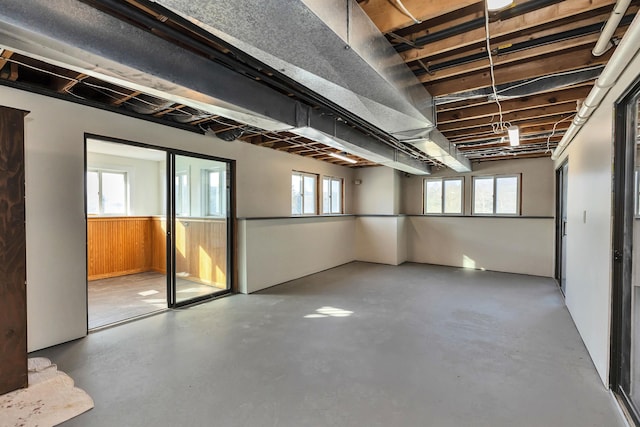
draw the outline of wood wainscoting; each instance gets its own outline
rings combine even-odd
[[[226,236],[227,230],[227,220],[215,220],[196,218],[181,218],[176,218],[176,270],[177,274],[206,284],[226,288],[227,242]]]
[[[151,270],[152,248],[151,217],[90,217],[88,221],[87,231],[88,235],[88,280],[94,280],[130,274],[140,273]]]
[[[151,271],[166,273],[166,220],[160,217],[138,216],[128,217],[89,217],[87,230],[88,236],[88,279],[93,280]],[[226,287],[227,252],[227,222],[223,219],[195,218],[181,218],[176,220],[176,270],[180,276],[208,284]]]

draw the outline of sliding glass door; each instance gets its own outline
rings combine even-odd
[[[229,163],[211,159],[177,154],[171,156],[171,173],[174,183],[170,197],[172,210],[171,257],[170,262],[173,268],[170,305],[174,307],[191,303],[230,291],[229,262],[230,200]]]
[[[640,106],[640,81],[633,90],[618,104],[616,112],[616,134],[614,168],[615,173],[614,208],[613,284],[614,288],[611,371],[611,389],[618,394],[637,425],[640,425],[640,235],[640,152],[639,148],[640,138],[639,124]]]
[[[88,306],[88,329],[93,329],[147,315],[154,312],[195,302],[231,292],[231,178],[232,162],[162,148],[88,135],[86,141],[87,280]]]

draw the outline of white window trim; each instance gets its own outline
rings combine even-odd
[[[344,213],[344,179],[339,177],[329,176],[323,176],[322,181],[323,188],[322,189],[324,195],[324,190],[325,180],[329,180],[329,193],[328,191],[329,198],[329,202],[328,211],[329,212],[325,211],[324,200],[323,196],[323,202],[322,211],[323,215],[339,215]],[[333,204],[332,201],[332,196],[331,185],[333,181],[338,181],[340,184],[340,206],[338,212],[332,212],[331,209]]]
[[[433,177],[434,178],[425,178],[423,181],[423,214],[433,216],[459,216],[464,215],[465,202],[465,181],[464,177],[441,177],[437,178]],[[450,213],[445,213],[445,181],[461,181],[461,197],[460,204],[461,208],[460,212]],[[441,181],[441,210],[439,213],[427,212],[427,181]]]
[[[293,213],[293,204],[291,207],[291,212],[292,216],[317,216],[319,211],[319,190],[319,175],[307,172],[298,171],[294,170],[291,174],[291,178],[292,176],[297,175],[302,177],[301,194],[302,202],[301,204],[303,213]],[[304,213],[304,197],[305,199],[304,190],[304,177],[311,177],[315,179],[314,209],[314,213]]]
[[[472,216],[508,216],[513,217],[521,215],[521,198],[522,174],[518,173],[514,174],[482,175],[472,176],[471,192],[472,194],[471,201]],[[517,178],[516,203],[516,213],[496,213],[496,191],[497,185],[496,183],[499,178]],[[492,213],[475,213],[475,179],[485,179],[487,178],[493,178],[493,206]]]

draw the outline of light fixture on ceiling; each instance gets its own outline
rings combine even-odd
[[[516,125],[512,125],[507,129],[510,143],[510,146],[517,146],[520,144],[519,137],[519,127]]]
[[[499,11],[506,8],[510,6],[514,3],[514,0],[486,0],[487,2],[487,7],[488,11],[493,12]]]
[[[349,163],[353,164],[357,163],[357,160],[352,159],[343,155],[336,153],[332,152],[328,154],[333,157],[344,161]]]

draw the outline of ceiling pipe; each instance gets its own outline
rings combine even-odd
[[[592,51],[593,56],[601,56],[612,47],[613,47],[612,38],[619,24],[630,4],[632,0],[618,0],[610,16],[602,30],[601,34],[597,42]]]
[[[615,84],[622,73],[626,68],[628,64],[636,55],[640,49],[640,19],[637,14],[623,38],[608,62],[599,78],[595,82],[594,86],[577,113],[570,126],[554,151],[552,155],[552,160],[557,160],[579,131],[602,101],[609,91]]]

